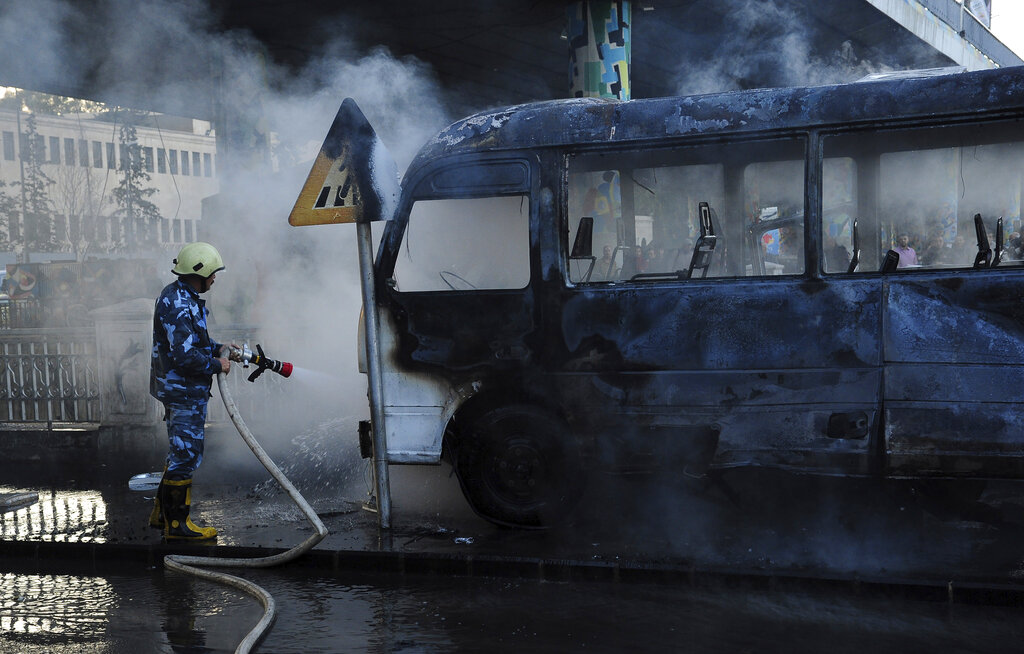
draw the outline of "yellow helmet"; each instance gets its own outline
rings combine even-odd
[[[221,256],[215,247],[205,242],[195,242],[184,245],[173,262],[175,265],[171,272],[177,275],[187,275],[194,274],[204,278],[208,278],[225,267]]]

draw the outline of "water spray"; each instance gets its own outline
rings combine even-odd
[[[247,342],[241,348],[235,347],[230,348],[231,354],[230,359],[242,362],[244,368],[249,368],[250,363],[258,368],[248,376],[248,381],[253,382],[266,370],[271,370],[286,378],[290,376],[293,370],[293,365],[289,362],[273,360],[266,356],[260,344],[256,344],[257,352],[255,353],[250,349]]]

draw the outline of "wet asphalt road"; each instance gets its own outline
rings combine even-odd
[[[1024,491],[1015,485],[989,485],[977,499],[970,493],[865,480],[804,478],[769,472],[739,471],[699,481],[667,474],[628,476],[594,473],[578,511],[563,525],[543,532],[497,528],[471,514],[448,468],[392,468],[393,527],[383,538],[376,528],[376,515],[359,508],[369,490],[368,466],[351,455],[337,455],[315,434],[267,448],[324,519],[331,532],[318,551],[387,551],[475,557],[535,557],[547,560],[678,567],[816,577],[977,582],[1024,588]],[[725,584],[695,587],[653,583],[558,582],[521,579],[342,574],[292,567],[244,573],[279,597],[283,613],[260,651],[271,652],[581,651],[858,651],[1018,651],[1024,614],[1015,606],[972,606],[807,587],[773,591]],[[0,652],[230,651],[259,617],[259,604],[235,591],[166,573],[158,566],[113,566],[106,562],[0,560],[4,591],[0,598]],[[0,541],[156,545],[160,535],[144,526],[151,500],[126,488],[127,477],[154,467],[145,457],[84,465],[79,457],[0,464],[1,490],[37,490],[41,499],[35,508],[2,515]],[[237,446],[227,439],[211,449],[196,481],[195,515],[222,530],[218,546],[290,547],[308,536],[308,529],[299,513]]]

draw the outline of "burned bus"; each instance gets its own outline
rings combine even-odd
[[[483,518],[506,525],[539,526],[559,520],[578,498],[594,465],[632,470],[658,466],[690,475],[739,466],[766,466],[804,473],[910,479],[1002,479],[1024,477],[1024,424],[1016,392],[1024,386],[1024,267],[1020,223],[1024,167],[1024,67],[977,72],[937,71],[825,87],[769,89],[644,100],[566,99],[483,112],[450,125],[424,146],[407,169],[374,262],[388,464],[452,464],[471,507]]]

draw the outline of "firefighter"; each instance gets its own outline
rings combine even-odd
[[[150,518],[150,526],[162,529],[166,540],[203,540],[216,538],[216,528],[197,526],[190,518],[192,478],[203,458],[204,430],[213,375],[229,372],[232,344],[226,345],[212,340],[207,329],[207,309],[200,295],[210,290],[218,272],[226,268],[216,247],[204,242],[193,242],[182,247],[171,270],[178,278],[164,288],[155,304],[150,384],[150,393],[164,405],[169,448],[164,471]]]

